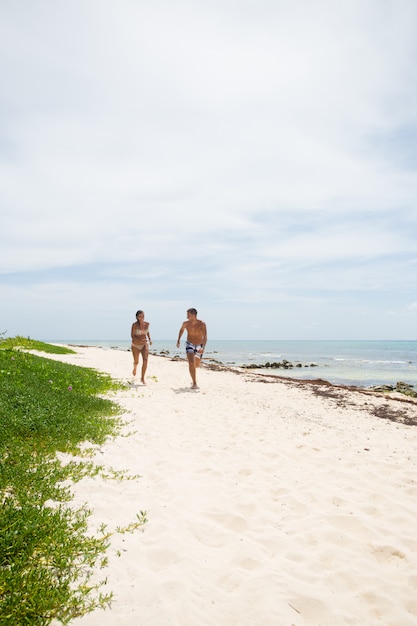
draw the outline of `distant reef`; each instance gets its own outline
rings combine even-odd
[[[279,362],[267,362],[263,364],[245,364],[240,367],[247,369],[263,369],[270,368],[279,369],[283,369],[287,370],[296,367],[296,368],[309,367],[317,367],[318,365],[314,363],[306,364],[298,363],[294,364],[285,359]]]

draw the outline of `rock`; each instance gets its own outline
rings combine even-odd
[[[277,369],[291,369],[295,367],[299,368],[306,367],[317,367],[317,365],[313,363],[309,365],[307,364],[304,365],[300,363],[294,364],[285,359],[280,362],[269,362],[269,361],[264,364],[244,364],[239,367],[247,369],[270,369],[268,368]]]
[[[399,381],[399,382],[396,383],[396,390],[399,391],[403,392],[408,391],[413,391],[413,386],[404,382]]]
[[[385,384],[387,385],[378,385],[369,387],[368,389],[373,391],[382,392],[389,392],[394,391],[395,387],[391,385]]]
[[[412,385],[399,381],[395,386],[390,384],[372,386],[368,388],[373,391],[382,392],[391,392],[395,391],[411,397],[417,397],[417,393],[414,389]]]
[[[413,397],[417,397],[417,393],[414,389],[412,385],[399,381],[396,385],[395,390],[400,393]]]

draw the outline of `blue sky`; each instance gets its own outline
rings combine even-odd
[[[213,339],[417,339],[417,3],[413,0],[135,0],[2,1],[0,5],[0,192],[2,211],[0,234],[0,332],[42,339],[127,339],[136,309],[144,309],[155,339],[175,339],[187,308],[196,306]]]

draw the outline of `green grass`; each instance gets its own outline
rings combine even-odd
[[[63,623],[110,603],[111,595],[101,593],[102,584],[92,584],[90,580],[94,572],[106,562],[105,554],[110,534],[92,537],[87,534],[87,520],[90,513],[85,507],[75,510],[67,504],[72,498],[69,486],[62,486],[65,480],[78,480],[84,475],[100,472],[101,468],[91,463],[73,461],[64,465],[56,457],[57,452],[77,454],[83,441],[100,444],[121,431],[120,406],[101,396],[122,386],[109,377],[94,370],[70,365],[24,352],[18,348],[54,351],[63,350],[40,342],[16,338],[0,342],[0,625],[47,625],[54,619]],[[130,532],[146,522],[146,514],[142,512],[126,530]]]
[[[74,350],[67,347],[44,343],[30,338],[25,338],[21,336],[17,336],[12,338],[8,338],[0,337],[0,348],[21,348],[27,350],[36,350],[47,353],[64,354],[75,354]]]

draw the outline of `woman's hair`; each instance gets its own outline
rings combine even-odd
[[[190,313],[196,316],[197,316],[197,310],[194,308],[189,308],[188,311]]]
[[[139,314],[143,314],[143,311],[142,310],[138,310],[136,313],[136,318]]]

